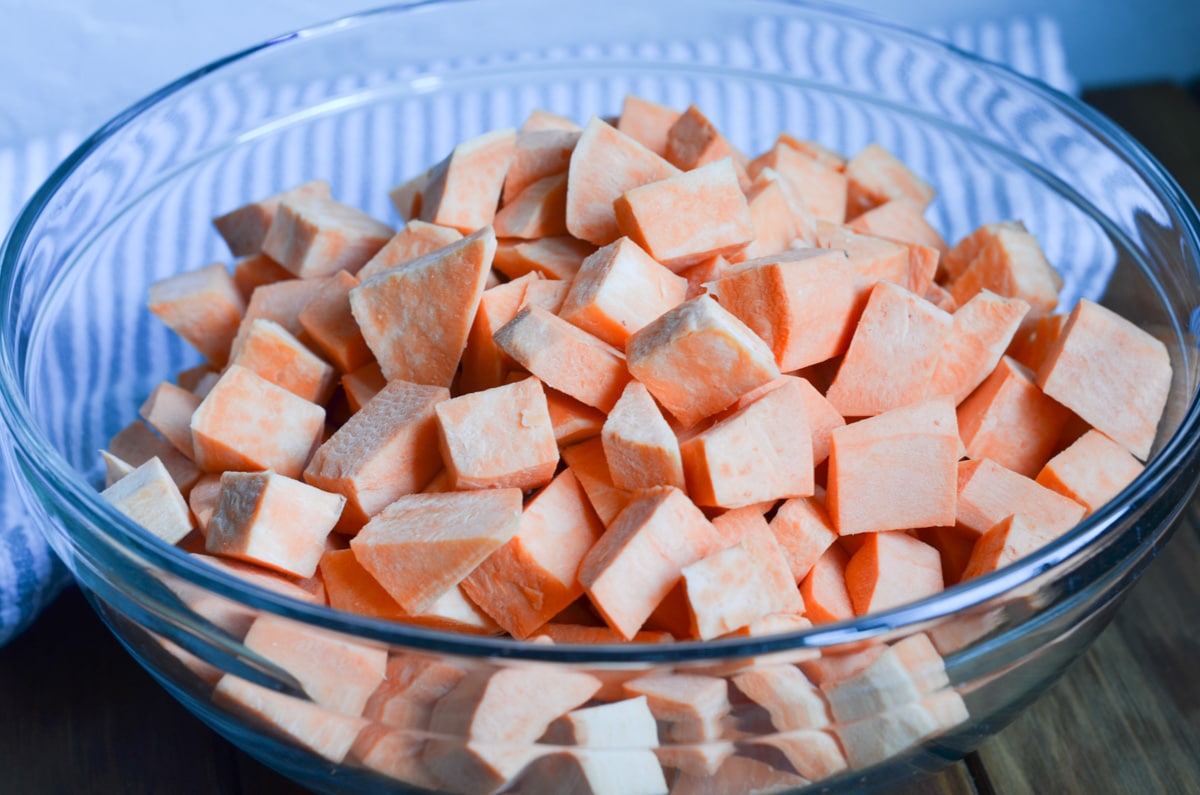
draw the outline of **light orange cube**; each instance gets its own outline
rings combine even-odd
[[[493,225],[498,236],[508,238],[536,239],[546,237],[567,235],[565,216],[566,203],[567,174],[563,172],[545,177],[529,185],[496,213]]]
[[[669,129],[664,157],[674,165],[684,171],[690,171],[724,158],[730,158],[738,169],[739,179],[747,179],[744,166],[745,158],[694,105],[690,105],[673,123]]]
[[[833,431],[825,506],[839,535],[953,525],[956,519],[956,492],[959,437],[953,403],[947,397],[936,397],[846,425]]]
[[[536,378],[527,378],[517,382],[439,402],[434,408],[442,457],[455,489],[510,488],[530,489],[546,485],[553,476],[559,456],[542,385]]]
[[[462,582],[466,595],[515,638],[527,638],[584,593],[576,577],[579,564],[605,530],[574,474],[567,468],[532,499],[522,513],[519,527],[514,537],[490,556]]]
[[[890,200],[863,212],[847,222],[846,226],[863,234],[928,247],[939,252],[947,251],[948,247],[941,235],[926,221],[920,207],[907,198],[899,198]],[[933,262],[935,267],[928,272],[931,279],[938,263]]]
[[[187,504],[169,473],[158,458],[151,458],[100,492],[101,497],[115,508],[151,533],[169,544],[175,544],[184,538],[193,528],[193,522]]]
[[[132,468],[145,463],[154,457],[158,457],[183,495],[187,495],[202,474],[196,464],[169,442],[157,435],[142,421],[134,420],[110,439],[108,452],[123,463]]]
[[[496,271],[511,279],[516,279],[528,273],[537,273],[547,279],[569,281],[577,274],[586,258],[596,251],[595,246],[570,236],[559,235],[531,240],[512,238],[500,240],[493,265]]]
[[[178,274],[159,281],[149,287],[148,308],[169,327],[195,347],[214,365],[219,367],[224,365],[246,309],[246,305],[239,290],[223,264],[215,263],[203,268]]]
[[[324,289],[310,299],[296,319],[318,350],[343,373],[349,373],[371,362],[373,357],[350,310],[349,292],[360,283],[359,279],[344,271],[340,271],[328,281]]]
[[[962,461],[958,465],[958,489],[956,519],[957,525],[966,532],[981,535],[1010,515],[1020,513],[1048,541],[1061,535],[1074,526],[1084,517],[1084,506],[988,459]]]
[[[222,473],[220,496],[217,508],[208,523],[205,548],[208,552],[254,563],[299,577],[312,577],[325,550],[325,541],[337,522],[345,501],[341,495],[332,494],[273,472],[229,472]]]
[[[373,397],[386,386],[387,382],[383,376],[378,363],[373,360],[367,364],[343,375],[341,379],[341,385],[346,396],[349,407],[352,413],[359,411]]]
[[[939,280],[947,283],[952,282],[963,272],[995,236],[1001,230],[1027,231],[1023,223],[1019,221],[1005,221],[984,224],[963,238],[945,252],[939,264]]]
[[[372,518],[349,543],[359,562],[410,615],[426,612],[445,592],[455,587],[493,552],[508,541],[518,529],[523,497],[518,488],[430,494],[414,494],[401,497]]]
[[[464,234],[471,234],[491,224],[498,206],[506,174],[515,154],[516,132],[512,129],[502,129],[489,132],[458,144],[449,156],[430,169],[428,182],[421,191],[420,220],[457,229]]]
[[[816,232],[816,242],[819,247],[844,251],[856,276],[856,290],[859,297],[860,307],[865,305],[872,288],[881,280],[886,280],[916,293],[919,281],[918,274],[911,273],[912,258],[905,244],[857,233],[845,227],[819,221]]]
[[[205,471],[216,472],[229,470],[248,471],[269,469],[288,477],[299,477],[311,453],[320,441],[324,428],[325,410],[246,369],[232,364],[194,412],[191,422],[197,465]]]
[[[337,373],[332,366],[312,352],[283,327],[273,321],[259,318],[252,322],[231,364],[246,368],[268,381],[312,403],[323,405],[327,403],[337,382]]]
[[[784,178],[799,202],[816,219],[836,224],[842,224],[846,216],[848,182],[846,176],[837,169],[805,154],[784,143],[777,143],[773,148],[750,163],[748,169],[751,176],[757,176],[769,168]]]
[[[855,615],[845,581],[845,569],[850,556],[836,543],[827,548],[800,583],[800,591],[806,607],[805,615],[813,624],[817,624],[850,619]]]
[[[988,290],[982,290],[956,309],[952,316],[953,330],[942,351],[934,371],[932,391],[936,394],[947,394],[954,397],[956,404],[961,404],[994,370],[1029,310],[1029,305],[1021,299],[1004,298]]]
[[[569,166],[571,156],[582,132],[578,126],[572,125],[573,129],[519,130],[515,138],[513,159],[505,175],[500,201],[501,209],[513,202],[532,185],[549,177],[565,174]]]
[[[726,158],[665,179],[628,190],[613,202],[618,229],[637,243],[657,261],[676,271],[715,255],[726,255],[744,248],[756,235],[746,198],[741,190],[732,159]]]
[[[637,141],[658,155],[666,157],[668,138],[671,128],[682,114],[675,109],[628,94],[624,99],[621,113],[617,121],[616,128]]]
[[[248,301],[257,287],[282,281],[292,280],[296,278],[291,272],[264,254],[256,254],[238,260],[234,265],[233,274],[234,281],[244,299]]]
[[[1038,483],[1083,505],[1088,516],[1114,497],[1137,477],[1143,469],[1142,464],[1124,448],[1095,429],[1088,431],[1064,450],[1051,458],[1036,476]]]
[[[263,252],[300,278],[307,278],[332,275],[343,269],[354,274],[394,236],[391,227],[354,208],[326,197],[309,195],[293,195],[279,202],[270,228],[263,242]]]
[[[194,452],[190,424],[191,417],[202,401],[200,397],[182,388],[168,382],[160,382],[139,408],[139,415],[178,450],[190,459],[194,459]]]
[[[758,665],[731,678],[733,684],[752,701],[765,708],[769,713],[772,726],[780,732],[819,728],[830,724],[829,706],[821,692],[800,669],[791,664]]]
[[[556,440],[560,448],[600,435],[606,418],[602,413],[565,394],[552,389],[546,389],[547,407]]]
[[[253,322],[258,319],[266,319],[276,322],[299,340],[307,343],[306,333],[299,321],[299,315],[312,299],[323,292],[328,281],[325,277],[304,279],[291,279],[263,285],[255,289],[250,298],[244,315],[229,350],[229,358],[235,357]]]
[[[878,144],[872,143],[861,150],[846,163],[845,172],[848,182],[846,218],[852,218],[871,208],[897,198],[907,198],[923,210],[930,204],[935,194],[934,188],[915,175],[904,163]]]
[[[235,257],[252,257],[259,253],[273,221],[280,202],[299,196],[330,197],[329,184],[323,180],[314,180],[258,201],[247,204],[214,219],[213,223]]]
[[[349,291],[351,310],[368,345],[388,380],[398,379],[438,386],[449,386],[454,376],[484,289],[496,248],[496,240],[489,226],[481,231],[411,262],[404,267],[385,271]]]
[[[383,246],[354,276],[361,282],[393,268],[399,267],[421,257],[439,250],[462,239],[464,234],[452,227],[438,225],[416,219],[412,219]]]
[[[621,489],[632,490],[657,486],[674,486],[682,489],[685,485],[683,465],[678,440],[646,388],[637,381],[630,381],[605,421],[601,433],[602,444],[614,486]]]
[[[744,394],[778,377],[780,373],[770,348],[738,318],[709,297],[701,296],[678,305],[630,337],[626,347],[629,371],[686,429],[728,407]]]
[[[982,289],[988,289],[1002,296],[1020,298],[1027,302],[1036,314],[1048,313],[1056,307],[1062,280],[1046,259],[1035,237],[1027,232],[1011,228],[998,229],[972,262],[946,287],[960,306]]]
[[[766,179],[753,185],[746,193],[752,224],[756,236],[746,247],[730,256],[735,259],[747,260],[780,253],[789,247],[792,242],[803,235],[781,180]]]
[[[658,721],[666,724],[664,738],[670,744],[700,743],[718,738],[723,734],[723,721],[732,709],[728,694],[728,686],[723,678],[703,675],[682,673],[657,673],[625,682],[624,689],[629,696],[645,696],[651,712]]]
[[[803,580],[838,537],[837,533],[821,501],[814,497],[800,497],[785,501],[777,510],[769,525],[771,531],[784,551],[791,572],[797,584]]]
[[[1080,299],[1037,374],[1037,385],[1048,395],[1069,408],[1095,428],[1123,445],[1138,458],[1145,460],[1152,449],[1159,421],[1166,406],[1172,375],[1170,356],[1163,342],[1109,309],[1086,299]]]
[[[845,571],[846,587],[856,614],[860,616],[908,603],[942,592],[944,585],[940,555],[936,549],[903,532],[867,533],[864,543],[850,558]]]
[[[396,499],[421,490],[442,468],[442,460],[438,450],[438,434],[435,407],[450,397],[447,388],[415,384],[398,380],[389,383],[316,450],[303,475],[305,481],[326,491],[343,495],[348,500],[338,529],[352,532]]]
[[[631,500],[631,491],[616,487],[612,480],[601,437],[597,436],[563,448],[561,453],[563,459],[576,476],[588,497],[593,508],[607,528],[613,521]]]
[[[1002,520],[978,537],[962,576],[964,581],[999,569],[1036,551],[1053,539],[1022,514],[1015,513]]]
[[[628,337],[684,300],[687,292],[687,280],[662,266],[630,239],[623,237],[591,254],[582,264],[558,313],[562,318],[619,349],[624,349]]]

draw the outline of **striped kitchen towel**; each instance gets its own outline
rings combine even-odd
[[[68,581],[68,573],[31,522],[12,481],[12,475],[0,472],[0,646],[21,631]],[[1073,92],[1076,87],[1066,67],[1059,29],[1054,20],[1041,17],[1012,19],[989,24],[971,24],[930,31],[958,47],[1008,65],[1065,92]],[[65,133],[51,138],[34,141],[18,148],[0,149],[0,228],[5,230],[40,183],[83,137],[78,134]],[[172,231],[159,229],[159,234],[170,239]]]

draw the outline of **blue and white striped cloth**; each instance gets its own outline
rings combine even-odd
[[[65,585],[70,577],[31,522],[8,472],[0,472],[0,646],[20,632]],[[1054,20],[1040,17],[1011,19],[990,24],[973,24],[928,31],[963,49],[1004,64],[1070,94],[1077,89],[1067,69],[1059,29]],[[0,149],[0,230],[8,227],[19,210],[57,163],[66,157],[83,136],[75,133],[64,133],[53,137],[32,141],[18,148]]]

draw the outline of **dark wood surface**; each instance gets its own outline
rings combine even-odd
[[[1192,502],[1164,554],[1153,562],[1109,627],[1080,661],[1029,709],[967,759],[935,777],[904,788],[903,793],[991,794],[1026,793],[1200,793],[1200,502]],[[64,793],[212,793],[284,795],[307,791],[254,761],[202,725],[137,666],[100,622],[76,589],[65,593],[28,632],[0,651],[0,794],[57,795]],[[1143,141],[1195,200],[1200,198],[1200,107],[1184,88],[1165,84],[1090,91],[1084,97]]]

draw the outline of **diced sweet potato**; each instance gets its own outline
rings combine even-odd
[[[349,292],[360,283],[359,279],[342,270],[331,278],[322,291],[311,299],[297,317],[299,323],[318,349],[343,373],[349,373],[371,362],[373,357],[350,310]]]
[[[257,254],[240,259],[235,263],[233,271],[233,279],[244,300],[248,301],[258,287],[283,281],[292,280],[296,278],[290,271],[264,254]]]
[[[491,224],[498,206],[506,174],[515,155],[516,133],[511,129],[502,129],[486,133],[457,145],[449,156],[431,169],[428,184],[423,188],[419,218],[424,221],[455,228],[464,234],[471,234]]]
[[[518,133],[524,133],[545,130],[559,130],[581,132],[582,128],[569,118],[543,109],[534,109],[519,129]]]
[[[614,486],[629,491],[657,486],[674,486],[681,489],[685,486],[683,466],[678,440],[645,387],[637,381],[630,381],[604,423],[601,434],[605,455]]]
[[[456,586],[494,551],[508,541],[518,529],[522,498],[520,490],[513,488],[437,494],[417,494],[401,497],[371,519],[349,543],[359,562],[409,614],[423,613],[446,591]]]
[[[994,571],[1036,551],[1051,540],[1040,528],[1020,513],[1015,513],[1002,520],[978,537],[962,576],[963,581]]]
[[[386,386],[387,382],[382,373],[378,363],[373,361],[351,372],[344,374],[341,379],[341,384],[352,413],[359,411],[372,398]]]
[[[196,464],[169,442],[158,436],[142,421],[135,420],[116,434],[109,443],[109,453],[132,467],[140,466],[155,457],[159,458],[182,494],[186,496],[202,474]]]
[[[566,174],[572,153],[581,135],[581,130],[576,126],[572,129],[521,130],[517,133],[514,143],[514,153],[512,161],[505,175],[500,202],[502,208],[513,202],[532,185],[549,177]],[[565,229],[557,234],[566,234]]]
[[[786,180],[802,205],[817,219],[837,224],[843,223],[846,215],[848,182],[846,176],[836,169],[805,154],[786,144],[777,143],[773,148],[750,163],[748,169],[751,176],[757,176],[766,168],[772,169]]]
[[[363,716],[392,728],[427,730],[434,707],[439,700],[453,690],[466,673],[461,667],[432,657],[414,653],[394,653],[387,661],[385,676],[364,706]]]
[[[755,237],[745,248],[731,256],[745,260],[779,253],[787,249],[792,242],[802,236],[798,221],[794,214],[781,180],[768,179],[752,187],[746,194]]]
[[[617,488],[613,482],[601,438],[592,438],[579,443],[564,447],[561,454],[563,459],[576,476],[587,495],[592,506],[607,528],[613,521],[629,502],[632,496],[628,490]]]
[[[604,531],[604,526],[589,504],[585,493],[571,470],[566,469],[531,500],[522,513],[519,527],[514,537],[492,554],[462,582],[462,586],[468,596],[514,637],[526,638],[583,594],[583,588],[575,578],[579,564]]]
[[[939,356],[933,376],[933,393],[952,395],[957,405],[962,403],[984,380],[993,371],[1030,308],[1022,299],[1003,298],[987,290],[982,290],[956,309],[952,316],[952,332]]]
[[[1036,239],[1030,233],[1006,227],[997,231],[978,254],[956,279],[948,283],[947,288],[960,306],[982,289],[987,289],[1002,296],[1020,298],[1027,302],[1036,314],[1051,312],[1057,304],[1061,279],[1047,261]]]
[[[406,264],[462,239],[464,234],[454,228],[430,223],[413,218],[391,238],[355,275],[360,282],[364,281],[386,271]]]
[[[194,458],[194,452],[190,426],[191,416],[202,401],[200,397],[182,388],[167,382],[160,382],[139,408],[139,415],[178,450],[190,459]]]
[[[299,315],[307,304],[317,295],[322,293],[328,281],[324,278],[292,279],[264,285],[255,289],[249,301],[244,315],[229,350],[229,358],[233,358],[237,353],[253,322],[258,319],[266,319],[276,322],[299,340],[307,344],[307,336],[299,320]]]
[[[567,177],[565,172],[545,177],[529,185],[497,212],[493,225],[498,236],[508,238],[534,239],[567,234],[565,218]]]
[[[819,728],[828,725],[831,719],[827,702],[819,689],[796,666],[781,664],[755,666],[731,678],[733,684],[752,701],[765,708],[769,713],[772,726],[778,731],[790,731]]]
[[[577,274],[586,258],[596,250],[593,245],[570,236],[555,236],[531,240],[512,238],[499,241],[494,263],[495,270],[511,279],[516,279],[528,273],[538,273],[547,279],[570,281]]]
[[[438,783],[427,769],[421,757],[425,746],[425,738],[419,733],[389,728],[372,723],[360,732],[349,752],[348,759],[396,781],[430,790],[437,789]]]
[[[847,162],[845,170],[848,181],[847,204],[847,218],[852,218],[869,209],[894,199],[907,198],[923,210],[931,203],[935,193],[932,187],[918,177],[897,158],[878,144],[872,143],[859,152]]]
[[[406,267],[387,271],[368,280],[349,291],[351,309],[368,346],[374,354],[388,380],[400,379],[438,386],[449,386],[463,351],[486,281],[495,252],[496,242],[490,226],[481,231],[409,263]]]
[[[151,458],[101,492],[101,497],[115,508],[151,533],[169,544],[175,544],[185,537],[193,528],[193,522],[187,505],[178,488],[159,458]]]
[[[976,229],[945,252],[939,264],[939,280],[948,283],[958,278],[994,237],[999,232],[1006,229],[1023,232],[1027,231],[1022,222],[1017,220],[984,224]]]
[[[930,596],[944,589],[940,555],[936,549],[902,532],[867,533],[865,542],[851,557],[846,567],[846,584],[856,615],[866,615]]]
[[[754,238],[755,232],[747,201],[740,188],[732,159],[726,158],[662,180],[627,190],[613,204],[619,231],[636,242],[656,260],[674,271],[718,254],[725,255],[742,249]]]
[[[667,144],[664,158],[683,171],[690,171],[728,157],[734,162],[741,183],[749,181],[745,173],[745,158],[694,105],[690,105],[673,123],[668,131]]]
[[[1088,516],[1113,498],[1141,473],[1143,466],[1132,454],[1103,434],[1093,428],[1048,461],[1036,476],[1038,483],[1083,505]]]
[[[591,254],[582,264],[558,313],[562,318],[618,348],[623,349],[629,336],[683,301],[687,292],[687,280],[662,266],[630,239],[623,237]]]
[[[311,403],[323,405],[327,403],[337,382],[337,374],[334,368],[306,347],[283,327],[273,321],[259,318],[252,322],[231,364],[242,367]]]
[[[579,795],[665,795],[669,792],[665,776],[656,755],[650,750],[630,746],[625,749],[599,749],[569,748],[545,755],[532,762],[517,781],[514,790],[527,795],[557,795],[563,792],[570,792]]]
[[[214,219],[213,224],[235,257],[250,257],[259,254],[274,219],[279,202],[298,196],[330,197],[329,184],[323,180],[314,180],[258,201],[247,204]]]
[[[324,196],[308,195],[293,195],[279,202],[270,228],[262,244],[263,252],[300,278],[307,278],[332,275],[342,270],[355,274],[392,236],[394,231],[389,226],[354,208]]]
[[[822,503],[814,497],[801,497],[785,501],[777,510],[769,525],[771,531],[785,552],[789,567],[797,584],[804,579],[837,538],[837,534]]]
[[[561,448],[601,434],[605,420],[604,414],[563,393],[550,389],[546,389],[547,407],[556,441]]]
[[[708,772],[702,770],[694,772],[682,771],[675,778],[671,791],[671,795],[757,795],[761,793],[787,792],[811,784],[808,780],[788,770],[781,769],[752,757],[728,755],[721,758],[716,769]]]
[[[966,720],[968,714],[961,696],[947,689],[918,702],[912,702],[872,717],[840,726],[835,731],[850,765],[856,768],[869,766],[895,756],[926,737]]]
[[[219,504],[208,525],[205,546],[208,552],[255,563],[299,577],[312,577],[325,550],[325,541],[338,519],[346,499],[273,472],[229,472],[222,474]]]
[[[947,251],[948,247],[939,233],[925,220],[920,207],[907,198],[890,200],[863,212],[846,223],[848,227],[863,234],[900,241],[906,244],[915,244],[931,248],[939,252]],[[936,269],[936,257],[932,268],[928,269],[931,281]]]
[[[199,350],[214,365],[219,367],[225,364],[246,307],[241,294],[226,268],[219,262],[206,267],[170,276],[151,285],[149,292],[148,308],[170,328]]]
[[[722,735],[722,720],[732,711],[726,682],[723,678],[692,674],[655,674],[625,682],[624,689],[629,696],[645,696],[650,710],[658,721],[666,724],[664,738],[669,744],[698,743],[715,739]]]
[[[1098,430],[1123,445],[1138,458],[1145,460],[1151,451],[1170,388],[1172,373],[1170,358],[1164,343],[1107,308],[1082,298],[1076,306],[1037,374],[1037,385],[1048,395],[1069,408]]]
[[[519,310],[528,285],[541,277],[535,273],[528,273],[512,280],[487,289],[483,293],[461,358],[458,388],[460,393],[474,392],[502,385],[515,363],[499,349],[494,340],[494,333],[512,319]]]
[[[667,153],[668,139],[671,127],[681,116],[680,112],[666,106],[631,95],[627,95],[624,100],[621,113],[617,121],[616,128],[640,143],[658,155],[665,157]]]
[[[840,535],[952,525],[956,517],[955,483],[959,440],[953,404],[948,397],[932,398],[833,430],[828,476],[826,507]]]
[[[220,475],[215,473],[208,473],[199,479],[188,495],[187,502],[198,529],[202,535],[207,533],[207,525],[219,505],[220,493]]]
[[[1065,326],[1069,316],[1065,314],[1042,315],[1018,331],[1005,353],[1036,373],[1042,366],[1051,348]]]
[[[903,243],[860,234],[841,226],[820,222],[816,231],[816,242],[819,247],[844,251],[852,268],[856,274],[856,289],[860,302],[860,306],[864,306],[871,291],[877,282],[886,280],[916,293],[920,275],[911,273],[912,259],[910,253]]]
[[[1085,511],[1082,505],[988,459],[962,461],[958,465],[958,490],[956,516],[957,526],[979,536],[1013,513],[1021,513],[1048,541],[1063,534],[1081,520]]]

